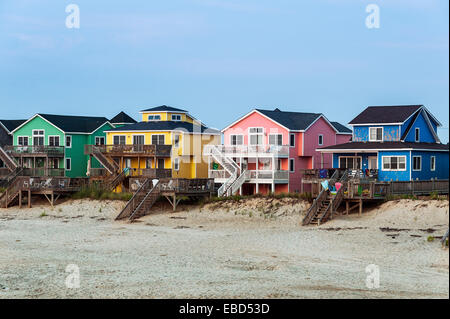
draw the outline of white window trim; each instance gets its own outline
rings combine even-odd
[[[152,134],[150,137],[150,141],[152,145],[153,143],[152,144],[153,140],[153,136],[164,136],[164,143],[162,144],[155,144],[158,145],[166,145],[165,134]]]
[[[269,133],[268,141],[268,145],[282,146],[283,144],[283,134],[281,133],[271,133],[270,135]],[[276,144],[270,144],[270,137],[273,136],[278,136],[281,135],[281,143],[280,145]],[[278,140],[277,137],[276,140]]]
[[[181,138],[181,134],[173,134],[172,139],[173,137],[172,145],[173,143],[173,147],[178,148],[180,147]],[[178,145],[175,144],[175,137],[178,136]]]
[[[48,144],[46,145],[50,146],[50,138],[53,137],[58,137],[59,141],[59,145],[57,146],[53,146],[56,147],[60,147],[61,145],[61,140],[59,135],[49,135],[48,138]]]
[[[171,121],[181,121],[182,119],[182,115],[180,114],[171,114]],[[179,115],[180,119],[174,119],[174,116],[177,117],[178,117]]]
[[[66,135],[64,139],[64,144],[65,148],[70,148],[68,149],[72,148],[72,135]],[[71,145],[67,146],[67,138],[71,139],[70,140],[70,144]]]
[[[249,127],[248,130],[248,137],[249,135],[248,145],[253,146],[265,145],[264,141],[265,131],[264,127]],[[251,136],[254,135],[262,135],[262,144],[251,144]],[[262,132],[260,133],[250,133],[251,128],[252,129],[262,129]]]
[[[161,119],[161,115],[159,114],[153,115],[151,114],[147,116],[147,120],[150,121],[160,121]],[[151,119],[150,119],[150,116],[152,116],[155,118]],[[154,117],[159,117],[158,119],[154,119],[156,118]]]
[[[413,155],[411,161],[412,171],[422,171],[422,156],[418,155],[415,155],[414,157]],[[418,169],[414,169],[414,158],[420,158],[420,168]]]
[[[360,159],[361,167],[360,169],[362,169],[363,164],[362,157],[363,156],[354,156],[348,155],[350,156],[338,156],[338,167],[341,168],[340,165],[341,161],[339,160],[342,158],[354,158],[352,159],[358,158]]]
[[[123,134],[114,134],[116,135],[112,135],[112,144],[115,145],[122,145],[122,144],[114,144],[114,138],[117,136],[124,136],[125,138],[125,144],[123,144],[124,145],[126,145],[127,135]]]
[[[144,143],[143,145],[147,144],[146,143],[146,138],[145,134],[132,134],[131,137],[131,139],[134,146],[134,137],[137,136],[143,136],[144,138]]]
[[[229,142],[231,146],[235,146],[244,145],[244,135],[242,134],[230,134],[230,140]],[[232,141],[232,137],[235,136],[241,136],[242,138],[242,144],[233,144]]]
[[[294,158],[290,158],[289,161],[289,165],[288,170],[289,168],[289,173],[295,173],[295,160]],[[290,164],[291,163],[292,160],[292,168]]]
[[[430,171],[435,171],[436,169],[436,156],[430,156]],[[434,160],[434,167],[433,167],[432,163],[433,165],[433,158]]]
[[[43,137],[44,139],[44,146],[45,144],[45,130],[43,129],[33,129],[32,131],[31,146],[34,146],[34,137]],[[37,131],[43,131],[43,135],[37,135],[33,134]]]
[[[407,159],[405,155],[389,155],[387,156],[382,156],[381,163],[381,170],[384,171],[406,171],[407,169]],[[405,160],[405,168],[403,169],[390,169],[392,168],[386,169],[384,167],[384,158],[390,158],[392,157],[396,157],[398,158],[403,157]],[[399,161],[398,162],[399,164]]]
[[[374,142],[383,142],[384,140],[384,127],[380,126],[375,126],[377,127],[369,127],[369,141]],[[371,135],[370,133],[371,129],[380,129],[380,127],[382,131],[381,136],[381,140],[373,139],[371,139]]]
[[[322,146],[324,141],[323,134],[319,134],[318,137],[318,145],[321,146]],[[322,138],[322,143],[320,143],[320,138]]]
[[[66,156],[64,164],[66,172],[67,171],[71,171],[72,165],[72,163],[71,158],[67,157]],[[67,169],[67,160],[69,160],[70,164],[70,169]]]
[[[17,136],[17,146],[23,146],[25,147],[30,145],[30,143],[29,136]],[[19,138],[25,139],[23,138],[27,139],[27,145],[24,145],[26,146],[20,144],[19,142]]]
[[[106,138],[103,136],[95,136],[94,141],[95,145],[106,145]],[[97,139],[103,139],[104,143],[102,144],[97,144]]]
[[[296,144],[296,138],[295,133],[290,133],[289,136],[289,145],[291,148],[295,148]],[[291,136],[295,137],[294,138],[294,145],[291,145]]]
[[[416,127],[414,131],[415,137],[415,142],[420,142],[420,128]],[[417,133],[418,131],[418,134]],[[417,137],[418,136],[418,139]]]
[[[173,168],[175,171],[179,171],[180,167],[180,162],[178,157],[176,157],[175,159],[174,157]]]

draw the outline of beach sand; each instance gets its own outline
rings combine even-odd
[[[438,239],[428,242],[428,236],[442,236],[449,226],[448,200],[397,200],[366,208],[361,218],[356,214],[338,217],[320,226],[299,226],[309,204],[301,201],[277,200],[268,204],[257,199],[238,203],[217,203],[204,206],[181,206],[179,212],[163,211],[167,207],[162,204],[156,207],[154,213],[133,223],[112,220],[126,203],[113,201],[71,200],[51,208],[44,202],[30,209],[0,209],[0,298],[449,298],[449,249],[443,249]],[[80,273],[80,288],[66,288],[66,266],[76,264]],[[379,288],[368,288],[366,267],[373,264],[379,268]]]

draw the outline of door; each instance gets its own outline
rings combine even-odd
[[[375,156],[369,156],[368,159],[368,168],[371,169],[377,169],[377,157]]]
[[[141,152],[143,151],[144,139],[144,135],[134,135],[133,138],[133,148],[135,152]]]
[[[163,159],[158,159],[157,162],[157,168],[160,169],[164,169],[165,165],[165,160]]]

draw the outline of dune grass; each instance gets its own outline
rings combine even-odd
[[[72,197],[74,199],[85,199],[87,198],[97,200],[115,200],[128,201],[132,198],[133,194],[129,193],[118,193],[106,190],[98,186],[94,185],[90,185],[82,188],[81,190],[73,194]]]

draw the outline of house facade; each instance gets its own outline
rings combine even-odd
[[[21,167],[25,169],[25,174],[33,176],[62,176],[74,178],[87,176],[88,166],[97,167],[101,167],[100,163],[95,161],[88,163],[89,157],[84,154],[84,146],[87,144],[105,144],[106,138],[105,130],[115,128],[105,117],[95,117],[73,116],[42,114],[37,114],[12,131],[13,139],[13,145],[5,148],[7,152]]]
[[[0,148],[12,145],[13,141],[13,137],[11,132],[20,125],[24,123],[27,120],[0,120]],[[4,152],[0,149],[0,176],[8,175],[10,171],[7,167],[2,157],[5,156]]]
[[[135,177],[152,177],[161,178],[165,177],[180,178],[208,178],[208,166],[203,154],[203,147],[210,144],[215,145],[220,144],[220,132],[205,126],[198,121],[185,110],[163,105],[141,111],[141,122],[126,125],[106,131],[106,146],[98,150],[108,158],[116,163],[120,171],[127,169],[131,169],[131,175]]]
[[[223,136],[223,145],[214,150],[209,150],[209,176],[226,188],[233,187],[232,194],[238,189],[241,194],[296,192],[301,192],[301,170],[306,169],[332,167],[332,156],[328,154],[322,154],[316,151],[317,147],[322,146],[333,145],[339,142],[351,140],[351,130],[336,122],[332,124],[323,114],[317,113],[287,112],[278,109],[270,110],[254,109],[222,130]]]
[[[376,172],[378,180],[385,181],[402,181],[440,179],[448,179],[449,173],[449,146],[442,144],[437,134],[437,129],[441,124],[424,105],[406,105],[404,106],[372,106],[368,107],[349,123],[353,130],[351,142],[339,144],[332,146],[317,148],[320,153],[333,156],[333,168],[360,170],[366,174],[373,174],[370,172]]]

